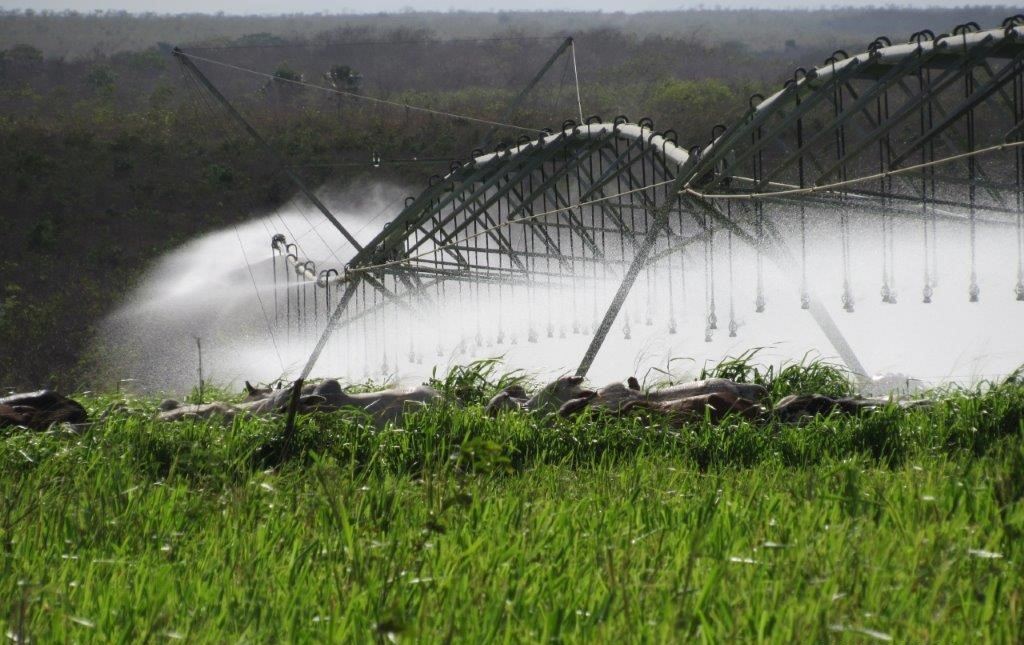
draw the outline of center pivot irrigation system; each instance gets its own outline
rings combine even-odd
[[[918,290],[924,304],[936,297],[938,270],[951,264],[936,245],[940,230],[954,230],[970,244],[963,268],[970,278],[967,301],[979,301],[975,241],[978,224],[1002,227],[1016,239],[1016,300],[1024,299],[1024,16],[1017,15],[990,31],[968,22],[943,35],[921,30],[899,45],[882,36],[857,56],[838,50],[819,67],[799,70],[772,96],[753,95],[743,116],[730,126],[716,125],[707,144],[683,148],[672,130],[657,132],[651,120],[583,118],[568,120],[555,130],[533,131],[516,140],[490,145],[525,97],[560,56],[576,57],[572,38],[565,41],[510,106],[502,122],[460,117],[492,126],[468,159],[451,161],[447,175],[434,177],[369,242],[362,245],[290,168],[281,167],[356,251],[344,268],[321,270],[281,233],[271,239],[275,280],[273,324],[320,338],[297,383],[305,379],[336,330],[360,325],[359,341],[337,340],[368,363],[372,335],[380,339],[384,369],[399,361],[421,362],[424,351],[463,352],[473,343],[535,342],[572,332],[592,336],[576,373],[585,376],[617,320],[626,339],[633,325],[657,317],[675,334],[679,292],[703,279],[705,339],[710,341],[721,323],[731,336],[737,332],[732,255],[743,250],[750,258],[755,312],[766,310],[763,261],[775,262],[800,295],[800,300],[854,374],[867,373],[824,306],[807,285],[807,211],[827,214],[842,282],[835,295],[848,312],[856,306],[850,286],[851,218],[869,223],[880,239],[882,301],[896,303],[896,228],[913,231],[923,252]],[[196,61],[222,64],[176,48],[178,61],[256,141],[270,148],[196,65]],[[716,308],[715,266],[730,288],[727,306]],[[483,301],[499,303],[483,315],[474,304]],[[667,296],[657,296],[652,285],[667,286]]]

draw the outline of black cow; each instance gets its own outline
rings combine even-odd
[[[81,424],[87,422],[88,415],[85,409],[77,402],[51,390],[41,390],[35,392],[16,394],[0,398],[0,426],[18,425],[33,429],[44,430],[54,424],[63,423]]]

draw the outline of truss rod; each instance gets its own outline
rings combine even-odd
[[[174,47],[173,54],[184,67],[195,77],[226,110],[237,123],[242,126],[257,143],[274,161],[280,170],[285,173],[300,190],[334,226],[346,239],[358,254],[363,248],[347,229],[343,226],[331,212],[296,173],[282,161],[277,153],[270,145],[198,68],[192,61],[187,53],[183,52],[180,48]]]

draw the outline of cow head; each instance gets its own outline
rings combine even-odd
[[[244,401],[249,402],[263,399],[270,395],[273,391],[271,387],[254,387],[249,381],[245,381],[245,388],[246,396]]]
[[[171,411],[181,406],[181,404],[179,401],[172,399],[165,399],[158,404],[158,409],[163,412]]]
[[[528,400],[525,406],[530,411],[546,413],[551,412],[556,412],[562,405],[571,400],[592,397],[596,392],[582,387],[583,376],[564,376],[547,385]]]

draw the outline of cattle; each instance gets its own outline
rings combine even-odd
[[[407,389],[395,389],[355,394],[346,393],[337,380],[329,379],[313,386],[307,393],[299,397],[299,410],[303,412],[327,412],[350,408],[363,410],[371,416],[375,426],[382,427],[389,423],[398,423],[408,409],[422,406],[441,399],[440,392],[425,385]],[[283,411],[287,406],[288,400],[285,396],[278,411]]]
[[[672,386],[661,390],[643,392],[636,377],[629,377],[625,383],[613,383],[596,390],[582,387],[583,378],[578,376],[564,376],[547,385],[529,399],[520,385],[507,388],[489,401],[485,409],[490,416],[496,416],[505,411],[522,409],[543,413],[557,412],[560,416],[569,417],[588,409],[613,414],[623,414],[631,410],[661,411],[681,418],[691,405],[684,402],[693,398],[692,406],[703,407],[710,406],[725,413],[735,412],[756,417],[763,409],[758,404],[767,398],[767,390],[762,385],[737,383],[727,379],[715,378]]]
[[[516,384],[508,387],[490,399],[485,408],[485,412],[492,417],[496,417],[504,412],[521,410],[526,403],[529,397],[522,385]]]
[[[933,405],[934,401],[922,399],[914,400],[893,401],[883,398],[872,398],[850,397],[834,398],[819,394],[800,394],[783,397],[773,408],[773,414],[779,420],[785,423],[797,422],[820,415],[826,416],[835,413],[849,415],[856,415],[866,411],[873,411],[895,402],[901,409],[917,409]]]
[[[575,399],[588,398],[597,395],[595,391],[581,387],[583,376],[563,376],[545,386],[525,402],[523,406],[527,411],[544,414],[557,412],[566,403]]]
[[[613,383],[598,390],[593,396],[583,397],[568,402],[559,410],[560,416],[570,416],[588,408],[612,414],[623,414],[633,411],[648,411],[670,413],[676,418],[691,417],[691,411],[710,406],[717,412],[713,417],[718,418],[717,411],[723,411],[721,417],[733,411],[756,416],[755,411],[759,402],[767,398],[767,389],[760,385],[737,383],[728,379],[716,378],[686,383],[644,393],[635,378],[631,376],[625,384]]]
[[[612,383],[593,392],[567,402],[559,408],[559,415],[565,417],[571,416],[587,408],[603,411],[614,414],[621,413],[626,406],[632,403],[644,400],[645,396],[640,387],[635,377],[629,377],[626,383]]]
[[[526,392],[522,386],[518,384],[510,386],[493,397],[484,409],[490,416],[494,417],[505,411],[524,410],[541,414],[557,413],[563,406],[572,401],[586,400],[596,395],[595,391],[580,387],[584,377],[576,376],[562,376],[541,388],[538,392],[531,397]]]
[[[306,384],[302,388],[298,402],[298,411],[303,413],[330,412],[348,408],[359,409],[369,414],[375,426],[382,427],[389,423],[397,423],[411,407],[424,405],[440,399],[441,395],[435,389],[424,386],[408,389],[395,389],[357,394],[347,394],[337,380],[330,379],[319,383]],[[292,388],[257,388],[246,382],[246,396],[242,403],[234,404],[215,402],[200,404],[183,404],[171,399],[161,402],[156,418],[161,421],[218,418],[228,421],[239,415],[254,415],[280,413],[286,412],[292,396]]]
[[[242,403],[239,407],[254,414],[259,414],[273,412],[283,412],[288,406],[292,393],[292,387],[284,387],[272,388],[268,387],[258,388],[245,381],[246,396]],[[299,395],[308,397],[314,394],[317,384],[304,384]]]
[[[197,420],[216,418],[229,422],[245,411],[235,406],[221,402],[214,402],[202,404],[182,404],[172,400],[166,400],[160,404],[160,411],[157,415],[157,420],[162,421]]]
[[[563,376],[548,384],[531,396],[518,384],[508,387],[490,400],[485,409],[492,418],[506,411],[522,410],[543,415],[555,413],[566,418],[588,409],[614,415],[650,414],[663,415],[675,426],[708,417],[714,424],[732,414],[751,420],[764,417],[768,391],[761,385],[740,383],[721,378],[711,378],[644,392],[635,377],[594,390],[584,386],[582,376]],[[440,393],[427,386],[354,394],[347,393],[337,380],[330,379],[318,383],[304,384],[298,400],[298,410],[303,413],[326,412],[348,409],[364,411],[377,428],[400,422],[409,408],[426,405],[441,399]],[[229,421],[240,414],[284,413],[293,395],[290,387],[257,387],[245,382],[246,399],[238,404],[216,403],[185,405],[173,400],[162,401],[157,419],[164,420],[221,418]],[[773,417],[782,422],[797,422],[808,417],[835,413],[854,414],[888,405],[885,399],[839,398],[810,394],[786,396],[772,409]],[[25,425],[30,419],[21,405],[4,404],[0,409],[0,423]],[[904,401],[898,405],[908,408],[930,405],[929,401]]]
[[[754,420],[763,416],[764,408],[756,402],[737,396],[730,392],[714,392],[707,394],[700,394],[677,399],[661,400],[642,400],[629,403],[623,407],[622,413],[650,412],[665,415],[671,424],[677,427],[686,423],[703,419],[707,417],[711,423],[719,423],[732,413],[748,420]]]
[[[0,404],[0,427],[11,426],[20,426],[29,427],[30,415],[18,406],[13,406],[4,404]]]
[[[182,405],[179,401],[172,399],[164,399],[158,405],[158,409],[163,412],[170,411],[180,407]]]
[[[738,383],[728,379],[720,378],[711,378],[692,382],[675,385],[648,393],[645,399],[654,402],[677,400],[695,396],[714,394],[730,395],[747,400],[757,402],[763,402],[768,396],[768,391],[764,386],[756,384]]]
[[[0,398],[0,426],[16,425],[38,430],[45,430],[54,424],[64,423],[79,424],[86,423],[88,419],[87,411],[77,402],[51,390],[41,390],[35,392],[16,394]]]
[[[250,402],[264,399],[268,397],[273,393],[275,389],[280,390],[282,385],[279,381],[277,384],[277,388],[272,388],[269,386],[258,387],[252,385],[247,379],[244,383],[244,387],[246,396],[243,400],[246,402]]]

